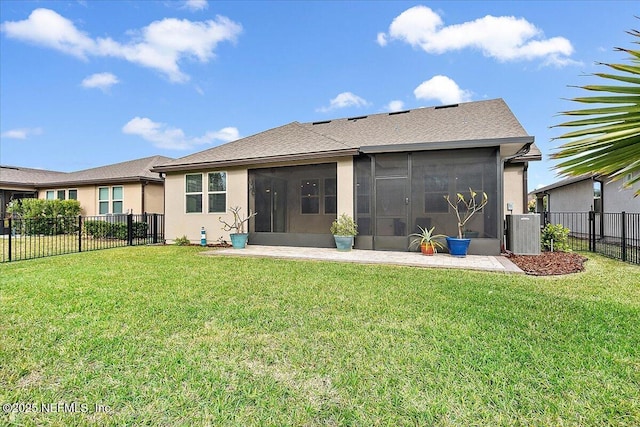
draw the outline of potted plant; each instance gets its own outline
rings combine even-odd
[[[457,193],[455,202],[451,201],[449,195],[444,196],[447,202],[453,209],[456,215],[458,232],[457,237],[447,237],[446,239],[450,254],[453,256],[466,257],[471,238],[464,238],[464,228],[467,223],[474,215],[485,207],[488,202],[488,197],[485,191],[482,194],[482,198],[479,203],[476,198],[477,193],[469,187],[469,196],[468,200],[462,193]]]
[[[350,251],[353,246],[354,236],[357,235],[357,225],[350,215],[343,213],[332,223],[330,230],[334,237],[338,251]]]
[[[233,231],[230,234],[231,241],[233,248],[240,249],[245,248],[248,240],[248,233],[244,233],[244,224],[249,221],[252,217],[256,216],[257,212],[252,213],[249,210],[249,214],[246,218],[242,219],[240,213],[241,208],[237,206],[229,209],[233,216],[233,221],[231,224],[225,221],[219,216],[219,220],[223,225],[223,229],[226,231]]]
[[[442,238],[446,238],[447,236],[440,234],[434,235],[435,226],[430,229],[423,228],[417,225],[421,232],[409,234],[415,237],[411,242],[409,247],[411,249],[418,246],[420,247],[421,251],[424,255],[432,256],[436,253],[438,248],[443,248],[443,244],[434,239]]]

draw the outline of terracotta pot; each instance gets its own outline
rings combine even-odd
[[[434,247],[432,244],[422,244],[421,247],[421,251],[423,255],[429,256],[433,256],[435,252]]]

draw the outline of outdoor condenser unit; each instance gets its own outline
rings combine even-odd
[[[522,215],[506,215],[507,224],[506,228],[507,242],[507,249],[518,255],[536,255],[540,254],[540,214],[524,214]]]

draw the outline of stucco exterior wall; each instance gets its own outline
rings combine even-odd
[[[227,172],[227,188],[226,203],[227,209],[237,206],[241,207],[241,215],[246,216],[248,212],[248,172],[247,168],[232,168],[230,169],[211,169],[167,174],[165,180],[165,194],[166,198],[165,209],[165,237],[169,243],[179,237],[186,236],[191,242],[196,243],[200,241],[201,226],[205,228],[208,243],[215,243],[220,237],[230,242],[229,232],[223,230],[223,224],[219,222],[219,218],[231,223],[234,217],[229,213],[207,213],[206,204],[203,200],[203,213],[186,213],[185,182],[185,174],[202,173],[205,177],[208,172]],[[203,199],[206,197],[206,188],[203,188]]]
[[[523,196],[524,180],[524,165],[505,165],[503,178],[504,186],[504,202],[503,211],[505,215],[512,214],[522,214],[527,213],[527,208],[524,204]],[[508,206],[509,202],[513,204],[513,211],[509,213]]]
[[[603,211],[612,213],[623,212],[621,211],[640,213],[640,197],[634,198],[634,194],[640,187],[640,183],[630,188],[624,188],[621,181],[611,182],[604,180],[603,183]]]
[[[593,181],[589,180],[584,180],[568,185],[549,190],[548,212],[587,212],[593,209],[594,199],[594,194]]]
[[[164,213],[164,184],[150,183],[145,186],[144,195],[144,210],[148,213]]]

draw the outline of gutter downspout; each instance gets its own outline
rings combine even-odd
[[[141,214],[142,214],[146,213],[145,206],[145,188],[148,183],[148,181],[142,181],[141,186]]]

